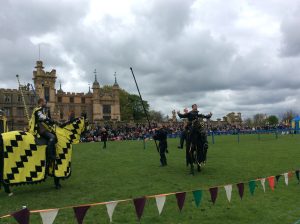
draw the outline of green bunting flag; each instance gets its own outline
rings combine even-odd
[[[249,182],[249,188],[251,195],[253,195],[255,190],[256,184],[257,183],[253,180]]]
[[[195,201],[196,206],[199,207],[202,197],[202,190],[195,190],[197,191],[193,191],[193,194]]]

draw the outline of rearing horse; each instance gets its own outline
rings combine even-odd
[[[60,188],[61,186],[58,180],[68,178],[71,174],[72,144],[76,144],[79,143],[81,133],[83,133],[86,127],[86,121],[85,117],[79,117],[70,122],[68,122],[60,126],[55,126],[53,129],[57,137],[56,150],[56,160],[48,160],[46,150],[47,147],[46,142],[40,142],[40,140],[35,139],[35,136],[28,132],[18,131],[7,132],[0,135],[0,186],[3,185],[6,193],[11,194],[9,186],[15,185],[36,183],[45,180],[46,176],[50,176],[54,177],[54,181],[56,188]]]
[[[187,132],[186,143],[186,158],[187,166],[190,165],[190,174],[194,175],[194,164],[196,164],[198,172],[202,171],[201,170],[201,166],[205,165],[206,160],[208,145],[206,132],[204,126],[204,122],[203,122],[198,119],[197,119],[192,122],[192,123],[190,127]]]

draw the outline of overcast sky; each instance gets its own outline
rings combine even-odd
[[[0,15],[0,88],[17,88],[16,74],[20,75],[22,83],[32,82],[32,73],[35,63],[39,59],[38,46],[41,50],[40,58],[43,62],[47,71],[55,68],[64,91],[88,92],[88,84],[94,81],[94,69],[97,69],[99,85],[113,84],[115,71],[120,87],[131,93],[137,93],[129,67],[133,67],[143,98],[149,102],[152,108],[170,115],[173,109],[182,110],[186,107],[190,108],[193,103],[197,103],[201,113],[213,112],[215,119],[233,111],[242,113],[243,118],[249,117],[256,113],[263,113],[279,115],[290,108],[300,113],[300,0],[294,0],[162,0],[25,0],[1,0]]]

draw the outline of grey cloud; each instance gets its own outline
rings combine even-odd
[[[299,29],[300,25],[300,17],[299,19],[300,6],[297,13],[296,13],[291,17],[284,20],[281,25],[281,29],[283,36],[281,54],[283,56],[291,56],[291,57],[300,55],[300,33]]]
[[[23,1],[12,0],[14,1],[5,1],[1,3],[0,15],[0,25],[1,33],[0,38],[10,39],[14,39],[24,35],[38,35],[51,32],[55,30],[58,26],[64,27],[73,24],[86,14],[86,10],[88,5],[81,1],[61,1],[57,0],[51,1],[41,1],[37,0]]]
[[[191,11],[191,7],[195,1],[193,0],[188,0],[184,1],[178,0],[167,0],[163,1],[157,0],[147,1],[147,4],[141,7],[135,8],[133,10],[136,16],[136,18],[141,26],[147,26],[153,28],[153,32],[157,32],[163,35],[163,37],[168,39],[172,39],[179,35],[190,22]]]
[[[23,79],[31,80],[32,72],[37,55],[37,46],[30,42],[30,37],[43,35],[49,33],[59,37],[56,43],[42,44],[42,57],[47,71],[55,68],[67,91],[87,91],[87,84],[93,81],[95,67],[98,72],[98,79],[101,85],[114,83],[113,73],[117,72],[119,85],[127,91],[137,93],[129,68],[133,66],[143,97],[148,100],[152,108],[170,114],[171,110],[190,106],[194,103],[198,103],[203,113],[212,111],[217,118],[232,111],[238,111],[250,115],[259,112],[279,113],[287,108],[293,107],[299,111],[297,99],[299,95],[300,77],[297,69],[300,62],[300,58],[294,57],[298,54],[297,41],[298,33],[296,27],[298,20],[287,16],[287,7],[283,7],[283,15],[279,15],[278,8],[268,7],[258,1],[253,1],[252,6],[259,10],[264,11],[279,21],[284,18],[282,24],[283,42],[282,55],[291,57],[278,57],[276,50],[271,47],[279,45],[277,36],[271,40],[259,35],[252,29],[234,26],[240,18],[240,1],[230,1],[226,3],[215,1],[190,1],[173,0],[163,1],[153,0],[144,5],[136,5],[132,7],[134,22],[127,24],[120,18],[109,15],[104,16],[101,21],[90,26],[81,22],[87,12],[88,5],[83,1],[72,3],[64,1],[56,9],[53,2],[27,1],[24,7],[22,2],[13,1],[3,6],[0,16],[1,27],[0,36],[0,63],[1,87],[12,85],[16,73],[20,73]],[[72,77],[71,72],[79,73]]]

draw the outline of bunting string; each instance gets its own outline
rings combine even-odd
[[[254,194],[254,190],[256,186],[256,181],[260,181],[264,192],[266,191],[265,183],[267,179],[269,187],[273,192],[275,187],[281,176],[283,176],[285,184],[288,185],[289,179],[294,172],[299,183],[299,170],[296,170],[283,173],[279,175],[275,175],[266,177],[265,178],[261,177],[248,181],[240,181],[236,183],[213,186],[214,187],[206,187],[199,189],[190,190],[186,191],[174,192],[160,194],[144,196],[139,198],[131,198],[119,200],[103,202],[99,202],[93,203],[69,206],[58,208],[54,208],[35,210],[22,209],[22,210],[9,214],[1,216],[0,219],[8,218],[9,217],[13,217],[20,223],[29,223],[29,214],[40,213],[44,223],[52,223],[57,215],[58,211],[65,209],[73,209],[78,223],[82,223],[86,213],[90,207],[105,205],[109,216],[110,222],[112,222],[112,218],[114,210],[117,205],[121,203],[130,202],[134,202],[138,219],[139,220],[141,219],[146,201],[148,199],[155,199],[156,201],[157,207],[160,215],[163,209],[167,196],[175,195],[180,212],[184,205],[184,201],[187,193],[193,193],[195,202],[198,208],[202,197],[202,192],[205,190],[210,192],[212,202],[214,205],[218,194],[218,188],[224,188],[226,193],[227,198],[230,203],[231,200],[232,186],[237,186],[240,198],[242,199],[244,192],[245,183],[249,185],[249,189],[252,196]]]

